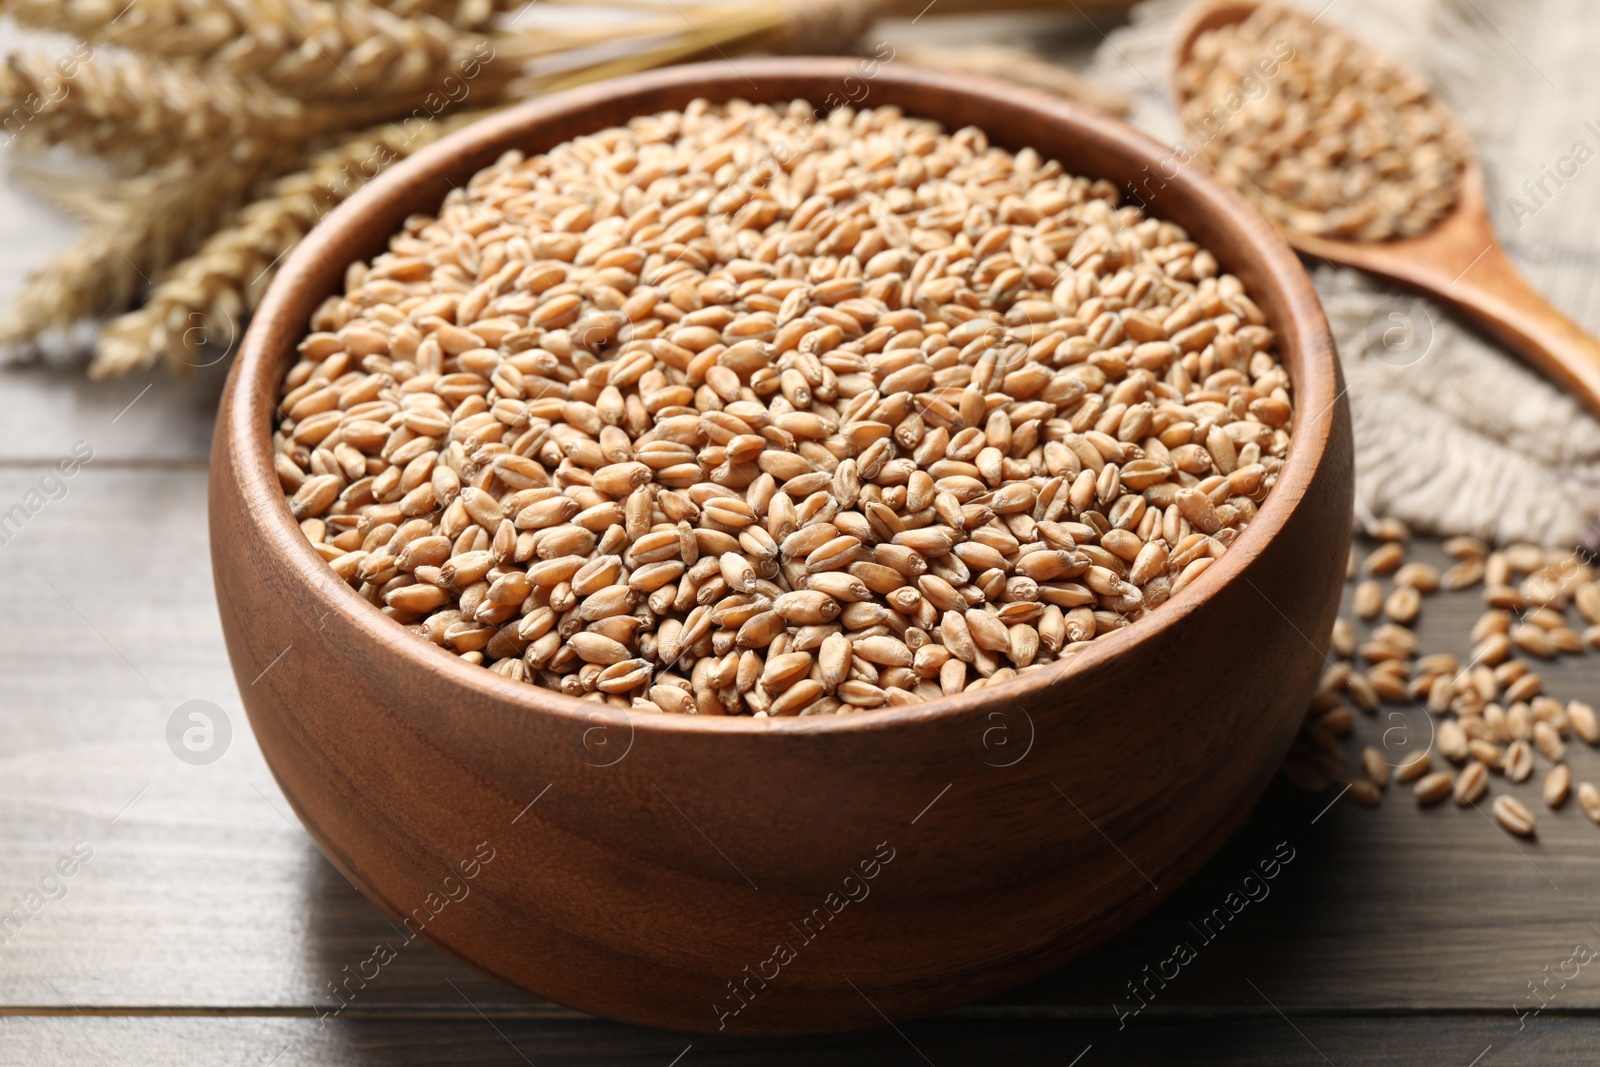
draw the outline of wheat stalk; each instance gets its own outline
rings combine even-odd
[[[1084,103],[1112,114],[1125,115],[1132,109],[1131,100],[1123,94],[1102,88],[1028,50],[1009,46],[985,44],[958,48],[923,45],[900,47],[897,57],[910,63],[935,69],[974,74],[1006,80]]]
[[[504,0],[384,0],[381,6],[358,0],[233,0],[191,3],[172,0],[0,0],[0,10],[29,26],[75,33],[86,41],[119,46],[136,54],[106,57],[86,43],[58,61],[34,53],[12,57],[0,71],[6,133],[22,135],[28,147],[62,143],[101,156],[130,179],[55,197],[89,221],[93,232],[30,278],[16,308],[0,323],[0,343],[24,343],[49,328],[123,309],[160,269],[193,250],[218,219],[264,176],[270,179],[305,158],[303,146],[320,135],[390,119],[415,109],[453,71],[462,82],[485,70],[486,36],[455,30],[437,15],[472,27],[517,4]],[[598,42],[614,32],[599,27],[499,38],[510,55],[495,72],[503,86],[529,58]],[[285,232],[291,245],[306,227],[275,228],[262,223],[272,206],[287,219],[298,217],[290,193],[280,188],[259,211],[238,220],[249,232],[220,234],[219,248],[237,248]],[[247,293],[262,268],[240,260],[229,285]],[[222,252],[191,264],[206,278],[217,279]],[[494,79],[485,76],[471,90],[480,101],[498,96]],[[371,149],[372,137],[357,136],[343,150],[360,155]],[[429,115],[454,107],[458,97],[428,104]],[[350,89],[357,78],[377,90],[368,98]],[[423,143],[434,135],[414,136],[411,123],[397,139]],[[183,163],[189,157],[213,161],[208,165]],[[286,245],[272,248],[268,267]],[[169,288],[156,301],[173,299]]]
[[[141,0],[118,9],[124,0],[0,0],[0,10],[27,26],[76,34],[87,42],[113,44],[141,54],[206,62],[238,74],[252,74],[283,94],[302,98],[345,99],[410,92],[427,86],[455,60],[467,58],[484,38],[426,14],[411,19],[365,0],[220,0],[191,4]]]
[[[141,0],[120,9],[121,0],[0,0],[0,10],[27,26],[72,33],[92,42],[113,44],[136,53],[201,62],[241,75],[250,73],[280,93],[308,101],[372,101],[391,115],[415,106],[417,96],[436,89],[444,75],[479,61],[488,72],[483,85],[504,88],[530,61],[571,55],[591,46],[663,39],[662,46],[641,45],[640,55],[667,61],[763,47],[790,52],[834,51],[853,40],[880,11],[898,5],[901,0],[764,0],[754,3],[678,3],[641,5],[654,13],[621,27],[608,22],[480,32],[494,13],[525,6],[515,0],[457,0],[455,24],[437,16],[453,9],[450,0],[207,0],[187,5],[168,0]],[[602,72],[616,65],[615,59],[574,65]],[[375,122],[379,114],[369,109],[360,118]],[[468,5],[478,9],[462,18],[460,11]],[[646,58],[632,66],[660,65]],[[485,4],[495,9],[483,17]]]
[[[0,346],[29,342],[48,329],[66,327],[83,318],[102,318],[126,307],[135,294],[163,269],[196,245],[246,195],[264,159],[221,159],[202,164],[180,159],[141,176],[107,181],[72,180],[38,171],[23,172],[24,181],[85,221],[90,233],[30,276],[21,293],[0,318]]]
[[[362,133],[310,159],[305,170],[281,178],[262,197],[238,211],[190,257],[174,267],[152,288],[142,308],[119,317],[104,328],[90,373],[97,377],[113,376],[164,360],[176,366],[194,365],[204,344],[231,341],[243,316],[254,308],[282,258],[324,214],[366,180],[352,170],[383,155],[392,163],[474,116],[454,115],[420,127],[400,122]],[[686,35],[635,56],[583,65],[550,78],[514,82],[500,91],[509,95],[584,82],[633,69],[643,69],[724,47],[780,40],[792,25],[792,6],[782,2],[748,6],[737,19],[727,17],[707,28],[710,36]],[[517,69],[530,57],[550,50],[531,35],[498,39],[496,62],[503,62],[502,51],[513,53],[502,69]],[[834,23],[831,32],[859,32],[849,24]],[[812,39],[823,28],[813,25],[804,35]],[[642,36],[649,25],[633,27]],[[496,97],[496,87],[491,85],[486,95]]]
[[[239,210],[191,256],[172,268],[152,289],[143,307],[111,321],[102,332],[90,372],[96,378],[115,376],[165,360],[177,366],[194,365],[203,344],[229,344],[236,339],[238,324],[254,309],[281,260],[322,217],[386,167],[484,113],[466,112],[424,124],[393,123],[351,136],[339,145],[313,154],[304,169],[278,178],[260,197]]]
[[[380,154],[396,160],[455,125],[459,109],[492,107],[523,96],[680,61],[761,50],[797,53],[845,51],[881,14],[917,14],[924,0],[607,0],[606,7],[632,7],[638,16],[624,25],[605,19],[497,19],[528,4],[519,0],[0,0],[0,11],[31,27],[73,33],[85,41],[54,67],[38,56],[20,56],[0,72],[0,100],[27,145],[64,144],[102,156],[124,179],[80,194],[70,206],[92,221],[96,232],[31,279],[19,308],[0,322],[0,343],[17,343],[76,318],[114,313],[148,288],[147,305],[107,326],[92,369],[100,377],[157,362],[191,363],[205,341],[230,340],[240,318],[252,309],[284,253],[378,167],[351,168]],[[1107,106],[1117,106],[1027,56],[988,57],[992,70]],[[962,50],[946,66],[980,61]],[[97,55],[100,44],[131,54]],[[972,0],[945,0],[940,12]]]
[[[83,319],[102,317],[127,304],[133,297],[141,281],[137,271],[130,269],[118,248],[137,245],[142,236],[139,230],[144,221],[132,216],[110,235],[94,230],[51,259],[48,269],[32,274],[14,301],[0,316],[0,344],[15,345],[33,341],[52,328],[66,328]]]
[[[110,161],[125,173],[136,173],[221,143],[283,137],[304,122],[303,107],[253,82],[224,75],[156,66],[131,57],[108,58],[90,55],[67,75],[60,60],[35,52],[11,55],[0,69],[0,107],[6,131],[33,145],[67,144]]]
[[[88,42],[115,44],[138,53],[184,59],[205,59],[250,29],[244,12],[227,3],[192,4],[179,0],[37,0],[0,0],[0,14],[10,15],[23,26],[72,34]]]
[[[430,17],[408,19],[360,0],[340,0],[334,3],[311,0],[270,0],[276,18],[256,23],[269,32],[252,34],[229,45],[216,56],[216,61],[255,70],[264,81],[290,96],[327,98],[389,97],[433,87],[441,73],[469,57],[482,38]]]

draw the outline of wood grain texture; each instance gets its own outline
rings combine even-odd
[[[730,1038],[630,1029],[619,1039],[617,1027],[595,1020],[380,1019],[338,1020],[319,1030],[315,1021],[266,1018],[52,1018],[0,1019],[0,1066],[31,1067],[41,1063],[108,1062],[157,1063],[181,1067],[230,1063],[277,1067],[424,1067],[468,1063],[490,1067],[524,1067],[528,1064],[621,1067],[676,1067],[762,1064],[771,1067],[925,1067],[986,1067],[998,1063],[1094,1064],[1129,1067],[1176,1062],[1197,1067],[1325,1067],[1328,1063],[1386,1067],[1483,1064],[1576,1064],[1592,1062],[1595,1021],[1587,1018],[1546,1018],[1519,1032],[1514,1022],[1478,1015],[1410,1019],[1280,1015],[1265,1005],[1247,1018],[1173,1017],[1119,1034],[1100,1033],[1076,1021],[1029,1017],[983,1020],[953,1015],[859,1035],[772,1040]]]
[[[80,838],[94,844],[96,857],[0,954],[0,1012],[27,1017],[4,1019],[0,1063],[74,1062],[87,1056],[145,1061],[265,1063],[283,1047],[251,1034],[292,1034],[330,1004],[326,986],[396,933],[296,828],[247,730],[225,660],[206,560],[203,474],[195,469],[88,471],[14,542],[0,548],[13,609],[1,649],[0,902],[9,905]],[[1512,1004],[1529,1005],[1526,985],[1569,956],[1574,942],[1600,943],[1592,928],[1600,832],[1573,809],[1540,815],[1540,841],[1514,847],[1477,815],[1448,806],[1421,813],[1402,795],[1371,812],[1329,802],[1275,786],[1242,833],[1161,908],[1097,951],[1024,987],[951,1015],[923,1049],[941,1066],[988,1051],[1021,1059],[1096,1044],[1095,1062],[1131,1032],[1140,1052],[1198,1062],[1300,1062],[1291,1033],[1245,981],[1253,982],[1338,1062],[1406,1062],[1402,1050],[1428,1049],[1430,1062],[1466,1063],[1494,1041],[1493,1063],[1559,1063],[1558,1021],[1544,1018],[1519,1034]],[[338,1021],[362,1019],[361,1053],[327,1051],[299,1062],[523,1062],[479,1042],[498,1040],[477,1011],[516,1031],[528,1057],[665,1064],[692,1039],[588,1020],[489,980],[419,943],[398,953]],[[1298,851],[1262,901],[1251,904],[1121,1033],[1112,1006],[1182,938],[1284,840]],[[214,699],[238,727],[230,752],[208,768],[179,764],[162,736],[171,709],[192,698]],[[1479,601],[1465,592],[1428,598],[1419,628],[1427,646],[1462,653]],[[796,1048],[829,1050],[843,1062],[922,1062],[888,1029]],[[1556,696],[1600,695],[1600,656],[1545,669]],[[1364,1014],[1482,1014],[1483,1042],[1460,1057],[1453,1037],[1465,1021],[1373,1020]],[[1564,990],[1554,1009],[1600,1013],[1600,983],[1587,975]],[[1576,746],[1568,756],[1577,777],[1600,781],[1600,753]],[[148,1011],[250,1014],[239,1021],[129,1018]],[[33,472],[0,471],[0,500],[19,497]],[[741,1046],[748,1060],[796,1055],[788,1042]],[[453,1017],[463,1028],[410,1029],[403,1019]],[[1374,744],[1388,720],[1360,718],[1357,731]],[[61,663],[39,669],[39,648],[71,650]],[[1423,544],[1416,555],[1438,560],[1438,546]],[[144,684],[112,646],[155,684]],[[83,1020],[76,1009],[118,1018]]]
[[[1466,152],[1457,201],[1451,211],[1425,234],[1379,242],[1359,242],[1312,236],[1295,227],[1281,213],[1265,212],[1292,245],[1306,254],[1331,263],[1350,266],[1428,294],[1467,317],[1537,369],[1581,398],[1594,414],[1600,415],[1600,342],[1530,285],[1502,248],[1489,220],[1483,168],[1469,147]],[[1247,0],[1209,0],[1191,7],[1177,36],[1176,62],[1184,63],[1196,39],[1204,32],[1239,22],[1260,6],[1279,7]],[[1471,143],[1458,127],[1456,135],[1462,145]]]
[[[2,384],[7,413],[0,421],[0,466],[45,466],[66,457],[80,441],[92,448],[94,465],[206,465],[210,448],[209,426],[225,380],[225,366],[211,367],[183,377],[164,372],[123,378],[86,389],[79,379],[79,368],[30,366],[6,369]]]
[[[289,811],[248,733],[225,657],[207,560],[204,474],[195,458],[174,458],[173,439],[209,444],[210,412],[159,383],[112,429],[129,435],[113,450],[103,424],[142,388],[139,382],[107,404],[107,385],[81,382],[72,370],[1,370],[0,501],[8,505],[36,482],[41,456],[23,422],[48,406],[60,416],[53,443],[85,439],[145,470],[93,466],[0,552],[0,583],[8,594],[0,628],[0,901],[7,906],[78,838],[95,841],[97,858],[0,955],[0,1064],[29,1065],[99,1062],[265,1065],[292,1041],[306,1040],[276,1064],[616,1063],[660,1067],[701,1063],[925,1063],[889,1028],[834,1038],[720,1043],[585,1019],[496,983],[420,944],[400,955],[318,1042],[312,1005],[327,983],[394,931],[278,811]],[[1242,833],[1161,908],[1088,956],[995,1000],[901,1027],[935,1063],[1068,1062],[1092,1042],[1081,1063],[1325,1064],[1243,981],[1250,978],[1337,1064],[1469,1064],[1492,1044],[1479,1066],[1589,1062],[1600,986],[1587,969],[1545,1016],[1519,1030],[1511,1005],[1528,1003],[1526,984],[1567,957],[1595,915],[1596,830],[1572,810],[1540,817],[1540,842],[1520,847],[1562,887],[1557,893],[1481,818],[1449,807],[1419,814],[1405,797],[1368,812],[1338,804],[1311,827],[1326,801],[1274,787]],[[1600,65],[1566,62],[1591,37],[1595,10],[1586,0],[1541,0],[1493,17],[1505,36],[1498,115],[1519,134],[1515,154],[1486,161],[1508,191],[1570,145],[1559,116],[1600,87]],[[1517,232],[1497,198],[1498,219],[1522,268],[1572,314],[1600,327],[1599,197],[1590,172]],[[1111,1002],[1282,839],[1304,846],[1263,903],[1253,905],[1120,1034]],[[196,697],[216,700],[239,727],[229,754],[208,768],[179,765],[161,737],[176,703]],[[0,193],[4,285],[67,232],[44,209]],[[1428,599],[1420,628],[1429,646],[1466,654],[1464,635],[1480,605],[1469,593]],[[1562,662],[1552,690],[1600,703],[1600,656]],[[941,23],[928,17],[911,29],[948,43],[990,36],[991,19]],[[40,577],[64,590],[159,688],[149,689]],[[1600,781],[1600,757],[1582,748],[1569,755],[1576,777]],[[1046,24],[1016,40],[1081,47]],[[104,834],[109,819],[149,781],[150,789]],[[1356,729],[1375,742],[1383,721],[1361,718]],[[517,1043],[508,1045],[451,984]],[[1537,77],[1534,67],[1562,78],[1559,92]]]
[[[98,469],[92,465],[70,480],[68,494],[43,509],[1,549],[10,624],[0,648],[0,726],[5,742],[0,758],[0,904],[7,910],[81,840],[95,855],[22,929],[0,928],[0,1005],[47,1007],[68,998],[98,1005],[309,1006],[314,995],[393,932],[308,842],[274,783],[246,726],[215,615],[204,522],[205,473],[197,469]],[[165,728],[175,707],[194,699],[212,700],[231,721],[234,739],[222,759],[208,766],[185,765],[169,750]],[[403,998],[450,977],[476,998],[500,987],[428,952],[408,951],[386,969],[383,991]],[[0,468],[0,500],[9,505],[38,484],[32,468]]]
[[[1289,458],[1255,520],[1215,567],[1156,614],[1071,659],[997,687],[899,710],[807,719],[626,715],[502,678],[420,644],[341,583],[304,541],[270,466],[271,399],[309,319],[353,257],[373,255],[408,214],[435,209],[444,192],[511,148],[531,151],[693,99],[821,100],[858,69],[852,60],[806,59],[699,65],[625,79],[523,105],[446,140],[383,175],[328,218],[286,262],[250,327],[220,411],[210,507],[219,602],[237,676],[249,715],[270,765],[310,831],[341,870],[399,921],[416,916],[427,939],[524,989],[601,1015],[681,1029],[768,1033],[851,1029],[952,1007],[1018,984],[1101,942],[1167,896],[1226,839],[1275,772],[1323,660],[1301,633],[1326,633],[1333,617],[1350,519],[1353,476],[1348,415],[1326,324],[1301,264],[1252,210],[1207,179],[1189,172],[1170,184],[1163,209],[1245,282],[1276,332],[1300,413]],[[1000,145],[1033,146],[1071,171],[1128,183],[1163,153],[1159,144],[1090,110],[995,82],[886,67],[871,84],[871,102],[938,119],[949,129],[978,124]],[[484,860],[469,902],[455,908],[436,903],[474,855]],[[981,748],[998,724],[1016,737],[1017,757]],[[1242,643],[1260,662],[1244,673],[1232,661]]]

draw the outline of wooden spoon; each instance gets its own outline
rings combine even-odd
[[[1536,368],[1573,391],[1594,412],[1600,416],[1600,342],[1537,293],[1512,264],[1494,235],[1487,214],[1483,172],[1457,122],[1464,158],[1457,199],[1451,211],[1423,235],[1372,242],[1352,241],[1311,236],[1291,226],[1280,211],[1272,219],[1286,240],[1302,253],[1332,263],[1350,266],[1426,293],[1466,315]],[[1242,21],[1259,7],[1286,10],[1276,5],[1244,0],[1203,0],[1189,8],[1177,32],[1174,65],[1177,70],[1189,62],[1195,41],[1205,32]]]

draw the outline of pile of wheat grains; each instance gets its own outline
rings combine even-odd
[[[349,267],[345,294],[321,305],[284,384],[273,458],[304,534],[340,577],[422,639],[507,677],[634,709],[707,714],[814,715],[902,705],[1000,682],[1069,654],[1157,608],[1223,555],[1273,485],[1290,441],[1290,386],[1260,309],[1181,228],[1122,205],[1112,184],[1069,175],[1031,150],[1003,152],[972,127],[951,133],[887,107],[818,114],[807,104],[699,103],[574,140],[533,158],[510,153],[447,197],[437,217],[413,217],[373,262]]]
[[[1399,521],[1387,518],[1375,524],[1370,550],[1351,553],[1349,615],[1336,621],[1330,643],[1332,659],[1309,709],[1307,721],[1284,766],[1285,778],[1301,788],[1319,792],[1347,778],[1341,737],[1351,733],[1357,709],[1369,715],[1410,704],[1425,706],[1431,729],[1424,731],[1400,720],[1385,723],[1384,745],[1363,748],[1356,776],[1343,795],[1363,806],[1377,805],[1392,781],[1409,784],[1416,801],[1426,807],[1452,797],[1459,806],[1476,805],[1488,796],[1493,778],[1514,786],[1542,773],[1541,799],[1549,809],[1561,808],[1574,793],[1584,814],[1600,824],[1600,787],[1574,778],[1566,757],[1569,740],[1600,746],[1600,720],[1592,706],[1580,700],[1561,701],[1548,694],[1540,664],[1600,647],[1600,583],[1586,552],[1518,543],[1497,550],[1470,536],[1447,539],[1443,550],[1456,561],[1446,569],[1406,558],[1410,532]],[[1472,649],[1468,657],[1422,651],[1415,630],[1424,598],[1440,590],[1479,590],[1485,609],[1471,628]],[[1531,837],[1537,824],[1531,809],[1509,792],[1500,791],[1490,803],[1495,818],[1508,832]]]
[[[1310,236],[1369,241],[1416,235],[1427,231],[1455,205],[1464,155],[1449,115],[1419,79],[1352,38],[1295,12],[1263,5],[1241,22],[1202,33],[1175,76],[1184,101],[1180,116],[1200,156],[1219,178],[1262,207],[1267,216]]]

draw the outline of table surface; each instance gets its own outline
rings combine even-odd
[[[250,735],[218,627],[208,561],[204,479],[219,370],[179,380],[158,374],[92,386],[71,369],[28,367],[0,370],[0,513],[29,497],[55,462],[86,441],[94,457],[1,548],[0,673],[0,907],[43,889],[20,929],[0,928],[0,1065],[103,1061],[213,1064],[676,1063],[1057,1063],[1484,1064],[1593,1062],[1600,1008],[1600,970],[1570,974],[1576,945],[1600,945],[1600,831],[1575,808],[1545,813],[1534,781],[1513,789],[1540,814],[1537,842],[1513,841],[1473,808],[1420,809],[1402,793],[1372,812],[1274,786],[1245,829],[1186,887],[1118,939],[1052,975],[986,1003],[880,1031],[780,1042],[677,1035],[602,1021],[520,994],[418,943],[406,949],[333,1020],[316,1017],[331,985],[394,931],[322,856],[294,819]],[[0,264],[0,293],[13,292],[21,269],[71,234],[40,205],[4,191],[0,243],[25,252]],[[189,699],[218,704],[234,731],[225,756],[205,767],[177,760],[166,739],[169,715]],[[1419,628],[1426,647],[1463,653],[1479,599],[1463,592],[1429,598]],[[1283,842],[1295,860],[1209,942],[1195,930]],[[1570,657],[1545,670],[1550,693],[1600,702],[1600,656]],[[1180,940],[1197,949],[1196,959],[1120,1023],[1118,1009]],[[1356,725],[1366,743],[1401,725],[1425,744],[1426,713],[1387,708]],[[1600,754],[1576,744],[1569,758],[1577,779],[1600,779]],[[1420,542],[1418,557],[1442,559],[1437,543]],[[71,878],[51,873],[77,850]]]

